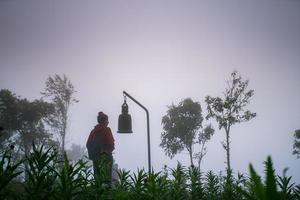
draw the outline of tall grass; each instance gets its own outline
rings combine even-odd
[[[118,171],[119,178],[110,188],[107,184],[105,176],[93,176],[92,167],[87,162],[80,160],[75,163],[69,161],[67,155],[61,157],[55,149],[42,146],[38,147],[33,145],[32,151],[28,154],[25,160],[15,163],[12,162],[12,156],[9,150],[1,153],[0,166],[0,199],[62,199],[66,200],[87,199],[92,199],[141,200],[214,200],[232,199],[243,200],[249,199],[254,200],[274,200],[278,199],[289,200],[295,200],[300,199],[300,185],[296,185],[292,181],[292,177],[286,176],[286,169],[282,176],[276,176],[272,161],[269,156],[265,163],[265,174],[264,179],[257,173],[252,165],[249,166],[249,177],[242,174],[234,175],[231,171],[229,176],[225,176],[210,171],[206,173],[200,172],[199,168],[188,168],[183,166],[179,163],[175,168],[166,168],[164,171],[147,173],[142,169],[135,173],[131,173],[124,169]],[[25,173],[26,175],[25,180],[17,182],[13,179]],[[28,163],[26,169],[20,168],[21,164],[25,162]]]

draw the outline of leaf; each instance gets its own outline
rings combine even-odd
[[[266,186],[266,195],[267,199],[271,200],[275,200],[278,199],[277,188],[276,181],[276,177],[274,173],[275,171],[273,167],[273,165],[270,155],[269,157],[268,155],[267,160],[265,163],[266,182],[265,184]]]

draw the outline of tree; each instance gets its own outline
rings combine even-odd
[[[226,135],[226,140],[222,143],[223,147],[226,151],[227,161],[227,173],[231,172],[230,157],[230,132],[231,128],[234,124],[248,121],[255,117],[257,113],[253,113],[245,108],[250,102],[251,97],[254,95],[254,90],[247,90],[249,80],[243,81],[241,76],[239,75],[237,71],[233,71],[231,75],[231,79],[227,82],[227,86],[224,93],[223,99],[220,97],[216,97],[206,96],[205,101],[207,105],[208,114],[206,119],[213,118],[217,121],[220,130],[224,128]]]
[[[8,90],[0,90],[0,98],[2,102],[2,108],[0,118],[0,127],[4,127],[4,132],[3,130],[0,138],[1,146],[5,146],[5,144],[9,143],[17,147],[16,150],[15,158],[18,158],[28,154],[30,150],[33,143],[38,144],[36,145],[43,144],[50,146],[57,144],[52,139],[52,135],[47,129],[47,121],[51,118],[54,111],[54,105],[50,103],[45,102],[41,100],[30,101],[24,98],[17,96]],[[26,162],[25,163],[25,167],[27,167]]]
[[[298,159],[299,157],[300,159],[300,129],[296,130],[295,129],[294,138],[293,151],[293,155],[296,155]]]
[[[200,151],[194,154],[194,159],[195,157],[198,161],[198,169],[200,169],[201,165],[201,161],[202,161],[204,156],[206,155],[207,151],[206,143],[209,141],[214,133],[214,131],[213,127],[209,124],[209,125],[204,128],[205,129],[200,130],[198,137],[198,139],[197,143],[198,143],[200,147]]]
[[[164,150],[167,156],[171,158],[178,153],[184,150],[184,149],[188,151],[191,165],[193,166],[193,144],[197,143],[196,138],[198,134],[200,138],[201,133],[199,130],[202,126],[203,119],[202,115],[202,111],[200,103],[194,102],[191,98],[187,98],[182,101],[176,106],[174,104],[168,107],[169,108],[166,115],[162,118],[162,122],[164,131],[162,133],[161,137],[162,141],[161,141],[160,145]]]
[[[51,146],[57,144],[52,139],[52,135],[46,127],[47,125],[47,121],[52,118],[52,115],[54,111],[54,107],[53,104],[49,103],[39,100],[35,100],[31,102],[26,99],[19,99],[19,111],[20,115],[18,117],[18,121],[19,127],[17,131],[19,132],[21,140],[23,143],[24,150],[27,156],[33,143],[38,144],[36,145],[45,144]]]
[[[46,122],[51,118],[54,111],[54,107],[53,104],[45,102],[41,100],[35,100],[31,102],[25,98],[21,98],[17,96],[8,90],[0,90],[0,96],[3,106],[2,111],[0,117],[0,126],[5,128],[4,133],[1,138],[1,144],[10,139],[21,146],[26,154],[28,152],[33,142],[37,144],[42,143],[54,143],[51,139],[51,133],[46,129],[47,124]]]
[[[62,77],[56,74],[53,77],[49,76],[46,81],[46,86],[44,92],[40,93],[44,96],[42,97],[50,98],[53,102],[55,106],[55,116],[57,116],[50,121],[49,122],[54,128],[58,134],[60,138],[62,155],[64,154],[65,148],[65,139],[67,131],[68,119],[68,114],[70,105],[75,102],[79,102],[73,96],[76,91],[75,91],[73,86],[69,79],[64,75]]]
[[[0,126],[4,129],[1,134],[0,137],[0,142],[1,146],[4,146],[5,141],[7,141],[11,136],[13,132],[13,131],[17,130],[18,126],[17,120],[18,110],[18,97],[10,91],[8,90],[3,90],[5,89],[1,90],[0,91],[1,106],[0,111]]]
[[[4,104],[1,98],[0,99],[0,118],[2,114],[4,109],[5,109],[5,106],[2,104]],[[0,127],[0,144],[1,142],[2,132],[4,129],[1,125]]]

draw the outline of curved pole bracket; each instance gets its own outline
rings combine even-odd
[[[145,110],[147,119],[147,134],[148,150],[148,170],[150,174],[151,170],[151,160],[150,143],[150,135],[149,118],[149,114],[148,109],[135,99],[125,91],[123,91],[124,97],[126,97],[126,96],[131,99],[131,100],[137,104],[142,108]]]

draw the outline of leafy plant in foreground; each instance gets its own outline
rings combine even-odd
[[[130,185],[131,191],[131,197],[134,199],[144,199],[145,193],[145,183],[147,180],[147,175],[144,170],[138,170],[138,172],[133,174],[133,176],[130,176],[131,182],[132,180],[132,185]]]
[[[83,169],[87,166],[79,161],[74,164],[70,163],[68,159],[66,153],[64,155],[64,161],[63,166],[60,170],[56,171],[58,179],[56,190],[56,198],[61,198],[65,200],[73,199],[83,194],[83,192],[82,188],[84,188],[84,186],[88,184],[87,179],[83,178],[80,174]]]
[[[4,199],[5,196],[9,195],[10,191],[7,188],[8,184],[16,177],[22,173],[22,171],[17,171],[17,169],[22,163],[22,161],[15,163],[12,162],[12,156],[10,150],[7,150],[3,152],[3,155],[1,155],[0,166],[0,199]]]
[[[187,199],[187,189],[186,191],[187,185],[187,178],[186,169],[179,163],[178,163],[176,168],[175,169],[171,169],[171,174],[173,178],[173,179],[171,182],[170,195],[171,199],[178,200],[183,200]]]
[[[209,171],[206,175],[205,181],[206,179],[205,188],[205,199],[214,200],[215,200],[219,199],[220,195],[220,181],[218,176],[216,175],[211,171]]]
[[[285,168],[283,172],[283,176],[278,176],[278,178],[277,182],[280,189],[281,189],[280,194],[280,199],[285,200],[290,200],[294,199],[292,193],[293,192],[292,190],[295,184],[296,183],[291,183],[291,176],[287,177],[286,174],[286,173],[288,169],[289,168]]]
[[[280,194],[277,190],[277,182],[273,165],[272,161],[270,156],[269,155],[265,163],[265,173],[266,177],[264,182],[262,182],[261,177],[257,174],[252,165],[251,163],[249,167],[250,175],[250,179],[251,177],[248,187],[248,192],[243,192],[244,195],[246,199],[261,200],[279,200],[280,198]]]
[[[294,199],[300,199],[300,185],[298,185],[294,187],[293,190],[293,195]]]
[[[130,191],[131,184],[129,178],[130,180],[130,172],[125,170],[125,169],[120,170],[122,171],[118,171],[119,179],[119,180],[112,192],[113,199],[123,200],[130,199],[129,191]]]
[[[202,175],[199,168],[196,168],[192,167],[190,168],[189,169],[188,174],[190,181],[189,187],[190,193],[190,198],[191,200],[202,199],[204,198],[204,189],[202,181]]]
[[[27,195],[28,199],[38,199],[36,200],[44,199],[48,199],[52,197],[55,193],[55,181],[57,176],[55,170],[58,164],[57,155],[58,155],[57,151],[52,148],[45,149],[43,145],[38,147],[33,144],[33,148],[29,155],[27,156],[26,161],[28,165],[26,170],[28,178],[26,180],[25,184],[25,188]]]
[[[168,183],[165,176],[161,176],[161,172],[158,172],[156,173],[152,171],[152,172],[148,174],[146,184],[146,191],[145,198],[150,200],[155,199],[155,200],[162,199],[160,200],[168,199],[169,184]]]
[[[81,196],[80,194],[81,199],[93,199],[94,195],[94,194],[92,191],[92,180],[93,174],[91,168],[91,166],[89,166],[87,161],[83,161],[81,158],[76,164],[82,167],[79,174],[77,175],[79,176],[78,179],[85,183],[80,185],[82,193],[81,192]]]
[[[227,199],[234,200],[300,200],[300,185],[296,185],[291,182],[292,178],[286,175],[285,169],[282,176],[275,176],[272,160],[269,156],[265,163],[265,176],[263,180],[256,172],[252,165],[249,166],[250,174],[249,178],[239,173],[237,177],[230,173],[230,177],[218,175],[210,171],[205,175],[202,175],[198,168],[186,168],[179,163],[175,168],[169,168],[164,171],[147,173],[143,170],[139,170],[131,175],[129,171],[124,170],[118,171],[119,179],[111,187],[105,182],[106,176],[101,174],[97,176],[93,177],[91,167],[87,165],[87,162],[80,160],[76,163],[71,163],[66,155],[62,161],[57,151],[52,148],[38,147],[34,145],[26,160],[28,164],[27,172],[28,176],[25,180],[17,182],[16,180],[12,181],[16,176],[24,174],[24,168],[17,168],[21,163],[13,163],[9,152],[2,152],[0,163],[0,199],[51,199],[70,199],[75,200],[79,199],[104,200],[110,199],[119,200],[174,200],[223,200]]]

